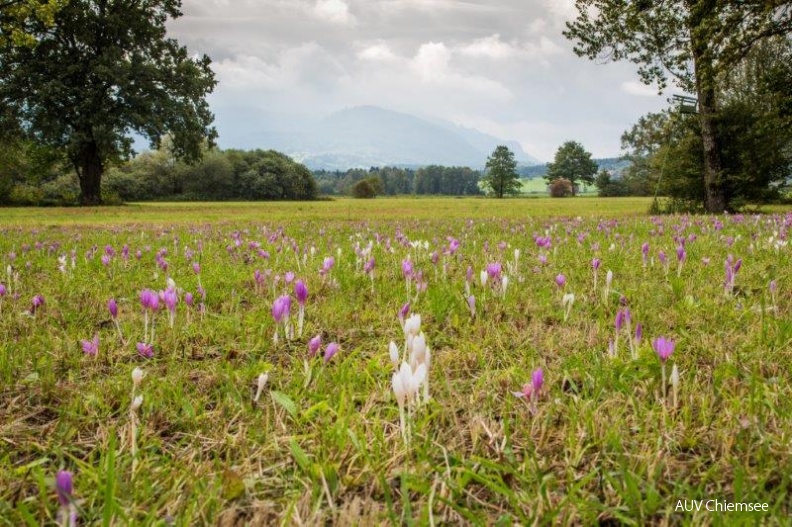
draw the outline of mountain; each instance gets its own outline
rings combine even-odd
[[[507,144],[515,153],[515,158],[523,164],[537,163],[536,159],[524,152],[518,143],[504,140],[447,122],[438,124],[418,117],[373,106],[360,106],[339,111],[317,122],[306,124],[300,130],[259,132],[247,135],[247,147],[279,150],[312,169],[342,170],[375,166],[420,166],[434,164],[450,166],[468,166],[472,168],[483,168],[487,158],[498,144]]]

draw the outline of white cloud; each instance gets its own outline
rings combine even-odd
[[[658,92],[657,87],[652,85],[648,85],[636,80],[622,82],[620,86],[621,90],[626,93],[632,95],[644,97],[658,97]]]
[[[369,46],[361,50],[357,53],[357,57],[364,60],[373,61],[392,61],[396,59],[396,56],[387,44],[383,42],[379,42],[379,43]]]
[[[497,34],[475,40],[471,43],[460,48],[460,52],[464,55],[475,57],[485,57],[495,59],[505,59],[512,58],[520,54],[521,50],[511,44],[502,41],[499,34]]]
[[[314,14],[319,18],[335,24],[348,25],[353,25],[357,22],[355,16],[350,12],[349,7],[343,0],[318,0],[313,9]]]

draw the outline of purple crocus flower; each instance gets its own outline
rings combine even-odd
[[[7,291],[6,287],[4,284],[0,283],[0,297],[2,297],[6,295]]]
[[[32,300],[31,310],[30,310],[32,314],[35,314],[38,309],[42,306],[44,305],[45,301],[43,296],[41,295],[35,295]]]
[[[192,307],[194,303],[194,296],[193,294],[189,292],[185,294],[184,300],[187,305],[187,306]]]
[[[369,274],[374,270],[375,266],[375,259],[376,258],[372,257],[365,263],[364,268],[364,272],[368,274]]]
[[[592,261],[592,267],[595,272],[598,270],[601,264],[601,260],[598,258],[593,258]]]
[[[402,272],[404,276],[408,278],[412,276],[413,272],[413,265],[410,259],[408,258],[404,260],[403,259],[401,266]]]
[[[159,302],[158,295],[153,291],[149,289],[144,289],[140,292],[139,296],[141,304],[144,310],[149,310],[154,311],[158,308]]]
[[[541,390],[543,386],[544,381],[544,377],[542,368],[537,368],[532,374],[532,389],[534,397],[538,397]]]
[[[110,299],[108,303],[108,309],[113,319],[116,319],[118,314],[118,308],[115,299]]]
[[[558,274],[555,278],[555,282],[559,288],[563,288],[564,287],[566,283],[566,279],[565,275],[561,274]]]
[[[294,294],[297,299],[298,303],[301,307],[305,305],[308,295],[308,291],[306,286],[303,280],[297,280],[294,285]]]
[[[295,273],[291,271],[289,271],[285,273],[284,278],[285,283],[289,284],[293,282],[295,278]]]
[[[666,265],[667,261],[667,258],[665,252],[661,250],[658,254],[658,258],[661,263],[661,264]]]
[[[467,303],[471,314],[474,318],[476,314],[476,300],[475,296],[471,295],[467,298]]]
[[[153,345],[141,342],[136,343],[136,349],[141,356],[145,358],[153,358]]]
[[[404,320],[405,320],[410,311],[410,304],[408,301],[407,303],[403,304],[398,313],[398,317],[402,325],[404,324]]]
[[[502,271],[502,265],[498,262],[494,262],[496,263],[491,263],[486,266],[486,271],[488,275],[491,280],[498,281],[501,279]]]
[[[192,267],[193,271],[196,275],[200,274],[201,270],[201,267],[199,263],[197,262],[193,262]]]
[[[88,355],[95,356],[98,354],[99,340],[99,336],[97,332],[92,340],[81,340],[82,349],[84,353]]]
[[[674,350],[675,344],[673,340],[664,338],[665,337],[658,337],[653,342],[653,347],[658,356],[663,363],[670,357]]]
[[[175,311],[178,300],[176,290],[172,288],[168,288],[163,292],[162,297],[165,304],[168,310],[172,313]]]
[[[309,340],[308,346],[309,352],[309,357],[312,358],[317,354],[321,347],[321,334],[317,334],[316,336]]]
[[[55,488],[58,498],[61,507],[67,508],[72,500],[73,484],[73,476],[71,472],[62,470],[57,473],[55,480]]]
[[[331,342],[326,348],[324,354],[324,362],[327,363],[339,350],[339,346],[336,342]]]
[[[638,323],[636,327],[635,334],[635,340],[637,344],[641,341],[643,332],[642,329],[642,324]]]
[[[677,258],[678,262],[682,262],[685,261],[686,257],[686,251],[684,247],[685,246],[679,245],[676,250]]]
[[[624,312],[623,310],[619,310],[617,313],[615,320],[615,328],[617,332],[619,332],[623,326],[625,321],[625,317]]]
[[[329,273],[335,263],[335,261],[333,257],[326,257],[323,262],[323,265],[321,271],[320,269],[320,274],[324,275],[325,274]]]
[[[284,297],[282,296],[276,299],[273,303],[272,308],[272,315],[276,323],[280,323],[284,317],[286,313],[286,306],[284,302]]]

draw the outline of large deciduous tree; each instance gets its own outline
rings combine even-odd
[[[36,40],[34,47],[7,42],[0,45],[0,107],[8,108],[28,136],[37,142],[60,149],[75,168],[80,184],[82,204],[101,203],[101,178],[108,165],[131,154],[132,132],[144,135],[155,148],[167,133],[172,139],[171,151],[177,158],[192,161],[200,158],[203,144],[217,136],[211,125],[213,118],[205,98],[216,84],[208,56],[191,57],[185,48],[166,36],[166,20],[180,16],[181,0],[150,0],[145,2],[117,0],[71,0],[56,13],[52,25],[31,17],[25,31]]]
[[[557,179],[563,178],[568,180],[572,183],[573,195],[577,193],[580,182],[590,184],[594,184],[594,177],[598,169],[597,163],[593,161],[591,153],[587,152],[581,144],[573,141],[567,141],[558,149],[554,157],[554,161],[547,164],[547,172],[544,177],[550,183]]]
[[[792,3],[784,0],[576,0],[578,17],[567,24],[564,35],[575,42],[574,51],[580,56],[603,60],[628,60],[639,65],[639,76],[647,84],[657,83],[660,91],[666,88],[670,76],[682,90],[697,94],[704,164],[703,179],[705,209],[712,213],[723,212],[727,206],[722,158],[722,147],[718,123],[718,75],[738,64],[756,44],[771,36],[788,35],[792,30]]]
[[[0,0],[0,44],[12,44],[20,46],[35,46],[36,40],[31,33],[31,28],[36,24],[51,25],[58,10],[65,4],[68,0]]]
[[[506,146],[497,146],[486,162],[486,173],[482,181],[487,189],[498,198],[503,198],[504,195],[511,195],[519,193],[521,186],[519,177],[516,171],[517,163],[514,158],[514,153]]]

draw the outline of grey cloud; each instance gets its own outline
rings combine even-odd
[[[345,107],[368,104],[421,115],[442,118],[521,142],[527,152],[547,161],[563,140],[578,139],[598,156],[618,155],[620,133],[642,114],[663,107],[665,98],[651,97],[638,84],[632,64],[597,65],[575,56],[560,31],[566,18],[575,12],[573,0],[456,1],[452,0],[184,0],[184,17],[170,24],[170,33],[191,49],[212,56],[220,85],[210,99],[224,146],[224,136],[278,129],[308,115],[322,116]]]

